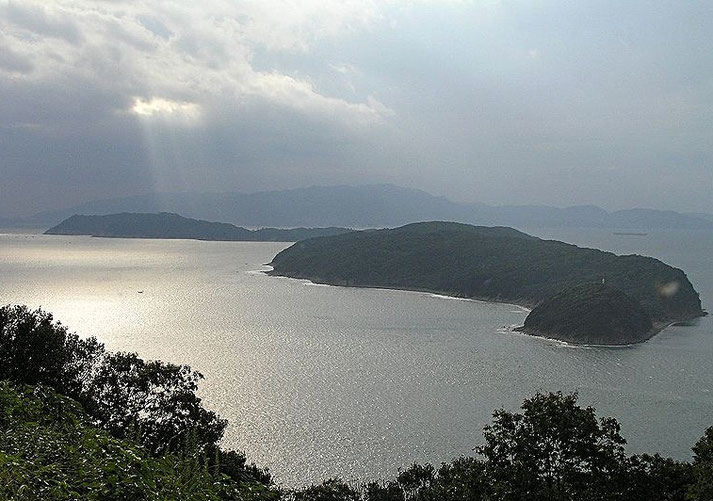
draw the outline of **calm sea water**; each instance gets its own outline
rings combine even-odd
[[[450,299],[422,293],[318,286],[303,281],[265,276],[260,272],[276,253],[290,244],[104,239],[2,233],[0,237],[0,302],[41,306],[82,336],[95,335],[111,349],[136,351],[143,357],[190,364],[206,376],[200,391],[206,404],[230,421],[223,445],[244,450],[250,459],[271,469],[279,483],[295,485],[336,476],[361,480],[390,477],[413,462],[441,462],[473,451],[494,408],[514,409],[535,391],[579,391],[581,403],[595,406],[599,414],[618,417],[630,452],[659,452],[679,458],[690,458],[690,448],[713,421],[713,316],[706,317],[693,327],[671,327],[642,345],[623,348],[572,347],[506,331],[509,326],[521,324],[527,312],[516,306]],[[649,254],[686,270],[707,308],[713,309],[713,232],[653,232],[646,236],[618,236],[603,230],[529,230],[531,234],[619,252]]]

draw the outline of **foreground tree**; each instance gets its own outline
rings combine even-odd
[[[246,463],[244,455],[236,452],[220,450],[218,444],[227,423],[211,411],[205,409],[196,393],[203,375],[187,366],[154,361],[144,361],[134,353],[111,353],[94,338],[82,339],[70,332],[47,312],[9,305],[0,308],[0,379],[23,385],[46,385],[61,394],[79,402],[95,424],[119,439],[129,438],[138,441],[152,454],[157,457],[169,452],[182,452],[189,442],[203,462],[214,467],[238,481],[256,480],[270,486],[271,478],[267,471]]]
[[[626,457],[624,451],[625,440],[621,437],[619,423],[613,418],[597,419],[593,408],[577,406],[577,394],[563,395],[559,393],[536,394],[522,404],[523,413],[512,413],[501,409],[495,412],[493,423],[484,428],[485,444],[476,450],[485,457],[490,492],[495,499],[519,501],[526,500],[615,499],[621,497],[624,489]]]
[[[320,484],[307,487],[303,489],[293,491],[286,497],[290,501],[359,501],[361,498],[358,492],[347,484],[338,479],[329,479]]]
[[[189,435],[201,452],[221,438],[227,422],[219,418],[215,413],[204,408],[196,394],[202,375],[186,366],[154,361],[146,362],[133,353],[106,353],[96,368],[91,384],[87,387],[80,400],[88,412],[100,422],[112,435],[122,438],[131,432],[138,433],[144,445],[155,454],[179,450]]]
[[[694,480],[693,473],[693,468],[690,463],[686,463],[663,457],[658,454],[652,455],[645,454],[632,456],[629,460],[627,478],[623,499],[654,499],[660,501],[685,501],[690,487]]]
[[[689,498],[698,501],[713,501],[713,427],[709,427],[705,432],[704,436],[697,442],[693,448],[694,455],[693,468],[694,481],[689,491]]]
[[[65,327],[54,320],[52,315],[39,309],[33,311],[24,306],[8,306],[0,307],[0,379],[31,385],[42,384],[50,386],[62,394],[75,398],[79,397],[92,370],[104,352],[104,348],[95,338],[81,339],[75,334],[69,333]]]
[[[399,473],[396,480],[384,484],[372,483],[365,485],[364,496],[365,501],[477,501],[486,498],[486,490],[488,485],[484,476],[484,464],[480,459],[469,457],[460,457],[449,463],[442,463],[438,470],[429,464],[421,465],[415,464],[406,470]]]

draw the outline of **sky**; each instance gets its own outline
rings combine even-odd
[[[598,205],[611,210],[636,206],[713,213],[713,1],[385,0],[148,0],[0,0],[0,217],[15,217],[95,199],[165,191],[257,191],[317,185],[389,183],[420,189],[455,200],[493,204]]]

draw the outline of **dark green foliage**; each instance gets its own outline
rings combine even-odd
[[[45,232],[46,234],[63,235],[87,235],[103,237],[150,238],[173,239],[190,239],[220,241],[272,241],[291,242],[309,238],[341,234],[352,231],[348,229],[332,227],[324,228],[299,228],[287,229],[267,228],[251,230],[231,224],[186,218],[174,213],[160,212],[162,213],[123,213],[97,216],[73,215]]]
[[[713,463],[713,427],[709,427],[705,432],[703,437],[696,443],[692,449],[694,453],[694,462],[696,463],[705,463],[703,462]]]
[[[338,285],[384,287],[431,291],[455,296],[509,301],[532,306],[567,287],[605,282],[639,302],[653,320],[680,320],[702,315],[700,299],[684,273],[655,259],[636,255],[620,256],[599,250],[582,248],[561,242],[538,239],[512,229],[499,227],[489,228],[453,223],[434,222],[413,224],[390,230],[366,231],[306,240],[295,244],[273,258],[274,274]]]
[[[0,378],[33,385],[39,383],[51,386],[60,392],[75,398],[80,395],[83,381],[87,379],[92,369],[105,350],[93,337],[82,341],[76,334],[70,333],[61,324],[53,322],[52,315],[41,310],[31,311],[25,306],[0,306]]]
[[[123,438],[133,430],[139,434],[145,446],[156,454],[178,447],[188,432],[194,433],[201,449],[214,444],[221,438],[226,422],[202,407],[200,399],[196,395],[197,383],[203,376],[186,366],[179,366],[158,361],[145,362],[133,353],[109,353],[95,339],[81,340],[77,335],[68,333],[65,327],[53,321],[52,315],[41,310],[31,311],[23,306],[8,306],[0,308],[0,377],[22,384],[43,384],[79,401],[96,422],[118,438]]]
[[[647,339],[651,334],[653,325],[649,316],[639,303],[618,289],[602,284],[587,284],[568,288],[544,300],[528,314],[523,327],[518,329],[526,333],[542,335],[574,343],[610,344],[630,344]]]
[[[206,453],[206,457],[211,467],[216,468],[222,473],[236,481],[255,482],[268,486],[272,484],[272,478],[268,469],[259,467],[252,463],[248,463],[244,453],[231,450],[226,451],[216,446],[211,446]]]
[[[276,499],[263,485],[252,482],[236,483],[225,475],[211,471],[197,450],[189,446],[177,452],[156,457],[141,446],[129,440],[119,440],[92,425],[90,417],[85,414],[78,403],[45,387],[12,386],[6,382],[0,382],[0,499],[27,500],[212,500]]]
[[[147,448],[157,454],[179,447],[190,432],[201,449],[218,442],[227,423],[202,407],[200,399],[196,395],[198,381],[203,378],[201,374],[184,365],[180,366],[157,361],[145,362],[133,353],[106,353],[94,372],[92,379],[80,398],[89,414],[113,435],[122,438],[134,428],[139,431],[142,442]]]
[[[694,481],[689,493],[691,499],[705,501],[709,501],[713,500],[713,427],[709,427],[705,432],[704,436],[697,442],[693,448],[694,456],[693,467]]]
[[[473,500],[484,499],[488,489],[488,485],[485,473],[485,463],[479,459],[467,457],[461,457],[449,463],[443,463],[437,473],[436,481],[433,486],[433,494],[432,498],[444,501]]]
[[[0,378],[17,384],[46,385],[59,393],[77,400],[96,425],[106,430],[114,437],[136,439],[153,455],[183,450],[188,442],[209,463],[216,465],[222,472],[239,481],[257,480],[269,485],[271,480],[268,472],[253,465],[246,465],[244,456],[235,452],[219,450],[217,444],[227,423],[213,412],[205,409],[195,392],[202,375],[187,366],[154,361],[144,361],[134,353],[110,353],[93,338],[83,340],[52,319],[52,315],[41,310],[32,311],[23,306],[6,306],[0,308]]]
[[[337,479],[329,479],[318,485],[314,485],[298,490],[293,491],[287,498],[292,501],[359,501],[360,497],[359,493],[347,484]]]
[[[491,489],[497,500],[527,500],[612,499],[622,482],[626,457],[623,446],[626,442],[620,435],[618,422],[610,417],[597,420],[593,407],[582,408],[576,405],[577,395],[538,394],[522,404],[523,413],[513,413],[503,410],[495,411],[492,425],[486,426],[484,432],[485,444],[476,450],[484,456]]]
[[[623,499],[655,499],[661,501],[685,501],[687,493],[693,482],[693,468],[691,464],[676,461],[670,458],[664,458],[658,454],[652,455],[645,454],[638,456],[632,456],[629,462]]]
[[[437,470],[430,464],[421,465],[415,464],[408,469],[399,473],[395,482],[389,482],[385,484],[372,483],[365,486],[364,491],[364,501],[448,501],[477,500],[484,499],[488,485],[484,475],[484,463],[479,459],[468,457],[460,457],[449,463],[442,463]]]
[[[410,468],[399,473],[397,477],[397,481],[404,491],[407,497],[411,498],[415,496],[420,492],[430,489],[435,477],[435,470],[433,466],[429,464],[422,465],[414,464]]]
[[[395,482],[390,482],[383,484],[376,482],[372,482],[365,485],[363,490],[364,492],[364,496],[365,501],[404,501],[404,493],[402,488]]]

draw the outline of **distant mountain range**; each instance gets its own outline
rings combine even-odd
[[[219,241],[261,241],[294,242],[309,238],[335,235],[353,231],[345,228],[299,228],[287,229],[265,228],[257,230],[250,230],[227,223],[212,222],[187,218],[171,213],[121,213],[117,214],[93,216],[73,215],[44,233],[54,235],[87,235],[99,237],[148,238],[173,239],[189,239]]]
[[[140,212],[144,213],[171,212],[194,218],[225,222],[248,227],[314,227],[337,226],[354,228],[391,227],[426,220],[446,220],[483,225],[499,225],[521,227],[589,227],[639,229],[713,229],[713,214],[694,214],[648,209],[634,209],[609,212],[595,206],[580,206],[561,208],[545,206],[511,205],[499,206],[459,203],[421,191],[388,184],[357,186],[320,186],[279,191],[269,191],[253,193],[163,193],[93,201],[65,209],[42,212],[30,218],[13,223],[52,226],[74,214],[103,215],[124,212]]]

